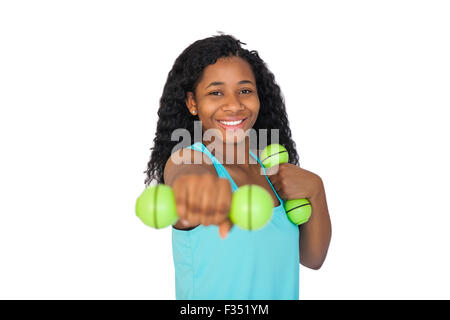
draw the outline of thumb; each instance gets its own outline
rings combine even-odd
[[[219,229],[219,234],[222,239],[226,238],[226,237],[231,229],[233,225],[231,221],[228,219],[226,219],[226,220],[218,225]]]

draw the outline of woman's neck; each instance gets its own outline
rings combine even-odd
[[[250,154],[250,148],[247,137],[244,140],[238,143],[225,143],[219,140],[211,142],[212,141],[203,141],[203,143],[208,149],[217,159],[222,165],[230,167],[239,167],[245,169],[249,169],[250,167],[254,167],[255,164],[258,165],[257,161]]]

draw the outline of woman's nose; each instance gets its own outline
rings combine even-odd
[[[227,100],[223,106],[223,110],[226,111],[239,111],[244,109],[244,108],[241,103],[239,95],[228,95]]]

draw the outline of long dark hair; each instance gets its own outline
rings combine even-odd
[[[175,145],[180,142],[171,140],[172,132],[176,129],[183,128],[189,131],[194,138],[194,122],[199,117],[190,114],[186,105],[186,91],[195,93],[195,89],[205,67],[216,62],[220,57],[235,56],[243,58],[249,63],[254,74],[260,105],[258,117],[253,127],[256,132],[260,129],[267,129],[268,141],[271,141],[271,129],[279,129],[279,143],[285,147],[289,154],[289,163],[298,164],[299,160],[294,141],[292,140],[283,97],[280,89],[275,81],[275,77],[269,70],[265,63],[259,56],[256,50],[249,51],[241,47],[241,44],[247,44],[237,40],[234,36],[222,34],[196,41],[186,48],[178,57],[168,75],[159,104],[157,127],[150,159],[147,165],[145,185],[149,186],[154,179],[158,183],[164,183],[164,167]]]

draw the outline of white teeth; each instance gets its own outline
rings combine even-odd
[[[218,121],[226,125],[237,125],[241,123],[244,119],[236,121]]]

